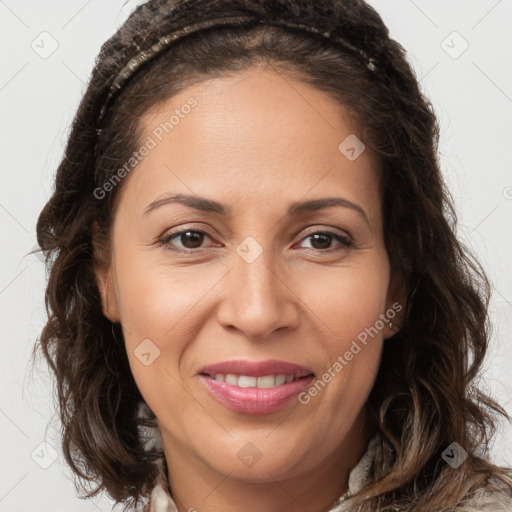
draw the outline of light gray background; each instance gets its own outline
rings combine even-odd
[[[1,441],[0,508],[2,512],[26,511],[55,512],[111,510],[107,499],[78,500],[58,446],[58,427],[46,429],[54,411],[50,376],[42,363],[32,374],[27,367],[33,345],[45,321],[43,299],[45,276],[43,263],[35,256],[25,256],[34,246],[36,217],[49,196],[54,172],[59,162],[71,122],[100,47],[126,16],[126,8],[120,13],[124,0],[0,0],[0,46],[3,52],[0,73],[0,155],[1,161],[0,220],[2,236],[0,287],[1,330],[3,334],[0,363],[1,393],[0,416]],[[370,2],[383,17],[392,35],[408,50],[409,58],[440,119],[442,133],[440,148],[442,166],[454,197],[459,217],[459,234],[474,250],[487,270],[495,291],[490,312],[494,326],[492,351],[486,365],[483,384],[512,414],[512,338],[512,271],[511,264],[512,174],[511,170],[512,122],[512,1],[506,0],[374,0]],[[512,428],[504,424],[493,448],[494,459],[500,464],[512,464]],[[39,55],[52,49],[52,44],[59,46],[47,59]]]

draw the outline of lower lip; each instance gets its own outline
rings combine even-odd
[[[272,413],[283,408],[295,399],[313,380],[313,376],[307,377],[278,386],[271,388],[245,388],[236,386],[220,381],[211,378],[204,375],[200,375],[200,379],[206,387],[210,394],[222,404],[233,411],[255,415]]]

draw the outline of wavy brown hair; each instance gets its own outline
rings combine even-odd
[[[101,200],[93,193],[115,174],[141,145],[140,119],[148,110],[195,83],[240,72],[258,64],[321,89],[345,106],[362,129],[364,143],[378,155],[381,165],[385,241],[392,268],[401,275],[408,293],[399,332],[385,344],[380,369],[367,405],[382,436],[370,484],[354,498],[363,511],[412,510],[452,510],[490,482],[512,485],[509,469],[494,466],[483,453],[487,452],[501,415],[509,419],[502,407],[475,387],[489,343],[488,306],[491,288],[482,268],[455,236],[456,216],[441,175],[437,152],[439,129],[432,106],[422,93],[402,47],[390,37],[381,17],[362,0],[300,1],[188,1],[153,0],[138,8],[116,34],[103,45],[72,126],[65,153],[56,173],[54,192],[37,219],[37,239],[47,258],[49,277],[45,298],[48,317],[39,344],[56,377],[64,455],[88,497],[104,490],[117,502],[131,506],[148,497],[157,473],[155,460],[163,454],[155,450],[144,451],[139,433],[138,403],[143,401],[130,371],[120,323],[113,324],[104,316],[95,277],[99,266],[107,264],[111,229],[119,196],[130,177],[126,178]],[[140,51],[180,26],[203,19],[245,14],[261,21],[207,29],[182,37],[139,69],[108,105],[101,124],[98,117],[113,78]],[[359,53],[302,30],[272,26],[272,20],[280,17],[336,33],[377,61],[373,72]],[[455,471],[442,460],[441,453],[454,441],[466,449],[469,457]]]

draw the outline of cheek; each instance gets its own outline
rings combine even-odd
[[[305,274],[301,288],[301,299],[305,304],[316,316],[319,322],[325,325],[329,337],[337,349],[342,349],[343,345],[356,337],[367,328],[373,326],[381,314],[385,312],[389,282],[389,269],[386,254],[379,255],[371,255],[356,265],[339,268],[320,269],[315,273]]]
[[[324,354],[322,370],[313,384],[302,398],[302,402],[323,415],[329,421],[341,428],[345,425],[348,419],[353,420],[363,405],[373,385],[378,371],[383,343],[383,332],[384,324],[380,316],[386,312],[387,293],[389,282],[388,259],[384,256],[366,260],[366,264],[350,267],[339,268],[332,271],[308,275],[302,283],[302,297],[308,308],[315,314],[311,316],[324,334],[316,339]],[[309,357],[317,357],[318,350],[310,347]]]
[[[122,258],[116,258],[116,293],[126,348],[133,375],[141,391],[146,397],[165,383],[166,387],[179,387],[171,375],[178,375],[182,355],[199,335],[202,327],[201,321],[209,314],[205,311],[208,292],[212,292],[215,286],[225,273],[225,269],[211,266],[198,266],[194,268],[175,267],[159,262],[144,252],[130,254],[127,246]]]
[[[144,267],[144,262],[132,261],[129,265],[127,261],[118,266],[118,280],[119,308],[124,338],[131,371],[138,388],[149,407],[161,416],[168,406],[167,399],[172,396],[172,409],[178,418],[184,416],[187,410],[187,396],[178,382],[176,369],[191,339],[195,337],[198,324],[189,320],[194,317],[194,307],[205,292],[201,293],[201,287],[190,286],[190,277],[184,269],[173,271],[162,266],[150,268]]]
[[[127,334],[126,341],[131,345],[145,338],[151,338],[158,344],[171,337],[179,344],[181,330],[194,315],[196,306],[203,300],[206,293],[212,288],[222,275],[222,269],[204,266],[190,267],[171,265],[167,262],[165,253],[155,254],[154,250],[134,250],[127,246],[122,257],[116,257],[116,277],[117,285],[116,294],[123,327]]]

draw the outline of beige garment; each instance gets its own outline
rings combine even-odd
[[[367,450],[358,463],[349,474],[348,489],[346,493],[338,499],[329,512],[358,512],[352,506],[350,497],[360,491],[368,480],[370,471],[381,436],[377,434],[369,443]],[[472,501],[465,504],[461,504],[452,512],[512,512],[512,492],[492,493],[482,489]],[[163,469],[164,459],[159,460],[160,473],[151,495],[149,512],[179,512],[168,491],[168,483]],[[194,508],[189,511],[194,512]]]

